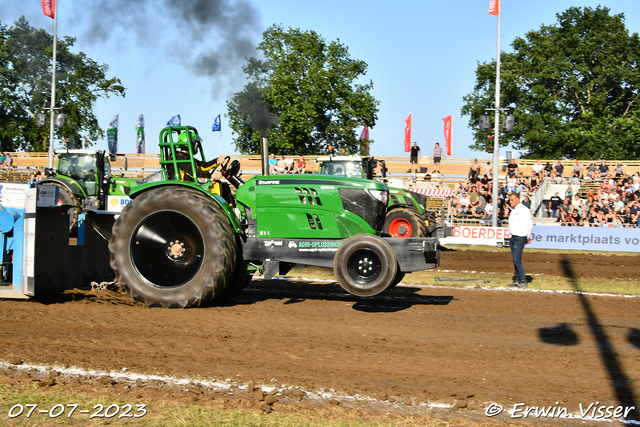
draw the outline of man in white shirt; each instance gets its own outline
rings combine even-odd
[[[525,244],[531,243],[530,237],[533,225],[531,211],[520,202],[520,198],[518,194],[513,193],[509,195],[509,203],[512,209],[509,215],[509,233],[511,234],[510,247],[515,270],[515,281],[509,286],[518,287],[527,287],[527,281],[523,264],[521,259]]]
[[[532,166],[532,171],[539,175],[537,176],[542,176],[541,173],[542,173],[544,169],[544,164],[543,166],[541,160],[537,160],[536,164]]]

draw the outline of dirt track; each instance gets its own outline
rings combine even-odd
[[[602,404],[640,407],[640,298],[607,297],[473,289],[402,286],[365,301],[345,294],[337,284],[277,280],[254,283],[228,306],[185,310],[149,309],[116,292],[71,291],[58,301],[0,301],[0,362],[73,366],[88,368],[205,379],[277,386],[296,386],[307,391],[336,390],[325,406],[339,412],[356,405],[344,395],[360,395],[378,399],[365,411],[382,414],[388,410],[422,413],[428,409],[418,403],[441,402],[454,407],[434,410],[436,414],[453,413],[488,421],[483,414],[488,403],[496,402],[510,410],[514,404],[566,407],[572,413],[598,400]],[[573,255],[551,260],[547,254],[524,253],[527,274],[575,275],[574,284],[579,287],[581,277],[636,279],[640,274],[636,257]],[[206,389],[186,397],[167,386],[152,390],[150,385],[122,382],[103,386],[164,394],[168,398],[236,406],[276,409],[283,403],[304,408],[320,404],[299,391],[285,390],[265,404],[265,392],[236,392],[233,396]],[[512,265],[504,252],[442,252],[442,269],[512,272]],[[18,378],[76,384],[89,383],[89,377],[47,379],[31,370],[31,378],[19,373]],[[14,381],[14,370],[0,368],[0,381]],[[493,419],[507,421],[509,416],[502,414]]]

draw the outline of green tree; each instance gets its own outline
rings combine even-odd
[[[44,151],[48,143],[49,129],[36,127],[36,116],[42,109],[50,106],[52,50],[53,37],[44,30],[31,27],[25,18],[21,17],[10,27],[0,23],[0,147],[4,150]],[[125,96],[125,89],[118,78],[106,78],[108,67],[97,63],[82,53],[75,54],[70,51],[75,42],[75,38],[64,36],[57,41],[56,75],[56,105],[67,117],[67,126],[56,130],[56,139],[64,141],[94,141],[104,136],[93,111],[96,101],[101,98],[107,98],[111,95]]]
[[[502,106],[511,106],[516,119],[514,132],[501,134],[501,146],[511,144],[530,158],[552,158],[557,157],[591,159],[638,158],[640,154],[640,39],[637,33],[630,34],[624,25],[624,14],[611,16],[608,7],[580,8],[573,7],[556,16],[559,23],[526,33],[526,39],[516,38],[512,44],[513,53],[501,54],[501,78]],[[496,62],[479,63],[476,72],[476,84],[473,92],[465,96],[462,114],[470,116],[469,125],[478,130],[478,118],[486,108],[494,108],[495,78]],[[473,149],[485,150],[487,134],[476,130]]]
[[[243,69],[249,81],[244,90],[236,94],[227,103],[231,129],[237,135],[234,142],[241,153],[255,153],[259,151],[260,130],[268,134],[270,150],[281,153],[296,154],[320,153],[330,144],[339,150],[343,148],[349,153],[359,152],[359,141],[356,134],[356,127],[367,125],[371,127],[375,125],[379,102],[370,94],[374,84],[357,84],[357,80],[366,73],[367,63],[351,58],[347,49],[339,40],[328,42],[314,32],[295,29],[284,30],[281,26],[273,25],[264,32],[262,41],[258,47],[265,59],[248,58],[248,63]]]

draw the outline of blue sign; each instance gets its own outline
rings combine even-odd
[[[581,227],[547,226],[534,226],[532,233],[532,242],[525,247],[528,248],[551,249],[577,250],[606,251],[633,252],[640,252],[640,229],[636,228]]]

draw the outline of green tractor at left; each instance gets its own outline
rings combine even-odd
[[[58,160],[55,170],[46,169],[46,177],[39,182],[39,184],[57,186],[59,190],[58,204],[69,206],[70,230],[72,234],[77,230],[78,215],[84,211],[97,210],[105,210],[118,211],[131,201],[128,196],[131,188],[138,185],[138,181],[130,178],[116,177],[112,175],[109,156],[105,151],[82,150],[55,150]]]

